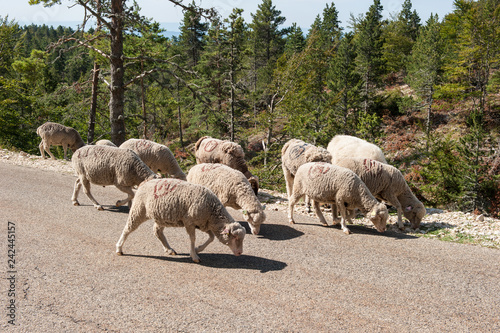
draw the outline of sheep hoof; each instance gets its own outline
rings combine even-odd
[[[290,219],[289,222],[291,224],[295,224],[294,220]]]
[[[193,258],[193,262],[198,263],[200,263],[200,259],[198,258]]]
[[[177,253],[175,250],[171,249],[169,250],[168,250],[165,252],[169,255],[170,255],[174,256],[178,254]]]
[[[116,254],[120,256],[124,255],[123,254],[123,252],[121,251],[117,251]]]
[[[73,205],[76,206],[80,206],[79,202],[77,201],[73,201]]]
[[[343,230],[344,233],[348,235],[352,233],[351,232],[350,230],[346,228],[346,229]]]
[[[100,205],[94,205],[95,208],[100,211],[103,211],[105,209]]]

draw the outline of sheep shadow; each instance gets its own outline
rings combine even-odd
[[[104,211],[107,211],[117,213],[123,213],[128,214],[130,209],[127,205],[118,207],[114,205],[101,205],[104,209]],[[80,204],[77,206],[74,207],[91,207],[95,210],[96,210],[92,204]]]
[[[239,269],[258,270],[262,273],[266,273],[272,271],[279,271],[284,269],[288,265],[285,263],[280,261],[247,255],[235,256],[231,254],[203,253],[199,253],[200,261],[199,265],[213,268],[226,269]],[[157,256],[134,254],[123,254],[123,256],[152,259],[170,262],[189,263],[195,264],[187,253],[185,254],[179,253],[174,256]]]
[[[275,241],[290,240],[304,235],[304,233],[291,227],[286,225],[274,224],[267,224],[265,223],[261,225],[259,234],[255,236],[259,238]],[[247,222],[241,221],[237,221],[247,230],[247,234],[251,233],[250,228]]]

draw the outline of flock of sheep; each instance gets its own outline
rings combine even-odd
[[[130,209],[126,225],[116,246],[116,253],[122,254],[122,246],[129,234],[145,221],[154,219],[154,232],[168,254],[175,255],[175,251],[168,243],[163,231],[164,227],[185,227],[190,239],[190,255],[194,262],[200,262],[198,254],[217,237],[221,243],[228,245],[235,255],[241,255],[246,231],[226,210],[227,206],[241,211],[253,234],[258,234],[266,217],[263,206],[258,199],[259,179],[248,170],[243,150],[239,144],[209,137],[201,137],[195,145],[196,165],[191,168],[186,176],[168,147],[148,140],[130,139],[118,147],[108,140],[100,140],[94,145],[85,145],[76,129],[48,121],[37,129],[37,134],[43,139],[39,147],[43,159],[45,150],[54,160],[54,156],[50,151],[50,145],[62,145],[65,157],[68,146],[73,151],[72,165],[78,176],[75,182],[72,198],[73,205],[79,205],[78,196],[81,187],[97,209],[104,209],[91,194],[90,184],[105,186],[113,185],[127,194],[127,198],[116,201],[116,206],[128,204]],[[282,147],[282,164],[289,202],[288,217],[290,223],[294,223],[293,215],[294,205],[306,195],[306,202],[313,202],[314,209],[322,224],[328,225],[320,209],[320,203],[331,204],[334,224],[340,222],[343,232],[350,234],[347,226],[357,210],[369,218],[379,232],[385,232],[389,214],[386,206],[381,200],[397,208],[399,228],[403,228],[403,215],[410,221],[413,228],[418,228],[426,211],[424,205],[415,197],[398,169],[389,165],[379,147],[353,136],[336,135],[325,149],[293,138]],[[210,236],[201,246],[195,247],[195,229],[205,232]],[[159,173],[172,178],[160,178]],[[134,194],[133,187],[139,187]]]

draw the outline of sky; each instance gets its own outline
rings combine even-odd
[[[351,13],[356,17],[367,12],[374,0],[336,0],[332,1],[308,0],[273,0],[273,3],[286,19],[282,27],[287,27],[295,23],[307,32],[317,16],[322,14],[324,8],[333,2],[338,12],[342,27],[348,28]],[[75,0],[61,0],[61,4],[46,8],[41,5],[29,6],[29,0],[0,0],[0,16],[15,20],[21,25],[27,25],[33,23],[39,25],[43,24],[56,26],[60,25],[76,27],[82,20],[84,11],[80,6],[72,6]],[[166,0],[136,0],[142,9],[141,14],[160,23],[169,31],[176,31],[179,24],[183,17],[182,10]],[[244,9],[243,16],[247,23],[252,22],[251,13],[255,13],[262,0],[196,0],[196,3],[206,8],[211,7],[216,7],[223,18],[227,18],[234,7]],[[453,0],[413,0],[412,5],[419,15],[423,24],[430,17],[431,13],[438,14],[440,19],[453,11]],[[392,14],[396,14],[401,10],[404,0],[381,0],[384,18],[389,18]],[[191,3],[192,0],[184,0],[184,3]]]

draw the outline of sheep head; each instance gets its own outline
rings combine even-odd
[[[386,225],[388,217],[388,212],[387,208],[384,204],[380,203],[379,203],[373,207],[371,211],[367,214],[367,216],[374,225],[378,232],[385,232],[386,230]]]
[[[243,253],[243,241],[246,234],[246,229],[236,222],[232,222],[234,223],[227,224],[221,233],[222,238],[220,239],[224,244],[228,245],[231,250],[233,251],[234,255],[239,256]]]
[[[264,206],[263,205],[262,210],[256,211],[251,211],[243,210],[242,213],[244,218],[249,224],[252,234],[256,235],[259,234],[260,229],[260,225],[265,221],[266,217],[266,216],[263,210],[266,207]]]
[[[421,202],[419,202],[413,205],[409,205],[404,208],[403,211],[404,216],[409,220],[412,226],[412,228],[416,229],[419,228],[421,221],[425,215],[426,214],[426,210],[424,206]]]

